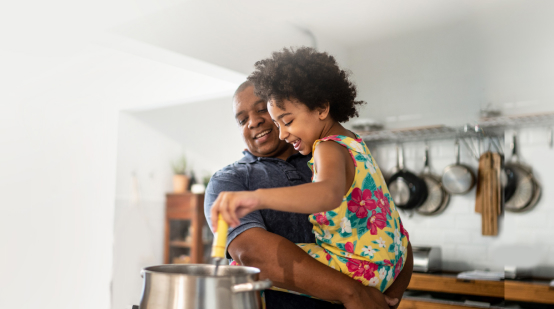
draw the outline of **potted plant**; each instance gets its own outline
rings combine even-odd
[[[173,188],[174,193],[184,193],[188,191],[190,179],[186,173],[187,169],[187,161],[186,156],[183,155],[181,158],[171,163],[172,169],[174,174],[173,179],[173,184],[174,190]]]

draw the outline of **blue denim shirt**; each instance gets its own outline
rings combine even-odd
[[[271,188],[292,186],[310,182],[312,173],[307,163],[312,157],[299,154],[292,155],[286,161],[276,158],[256,157],[247,151],[243,151],[244,157],[238,161],[225,167],[213,175],[206,190],[204,205],[205,216],[212,230],[210,208],[221,191],[249,191],[261,188]],[[263,210],[255,211],[242,218],[239,226],[233,229],[229,229],[227,242],[227,246],[235,238],[243,232],[251,228],[258,227],[281,236],[295,243],[314,243],[315,239],[312,230],[312,225],[308,219],[308,215],[304,214],[291,213],[265,209]],[[267,290],[265,294],[267,309],[277,309],[300,308],[306,309],[317,308],[344,308],[330,303],[293,294]],[[226,257],[230,258],[228,252]]]

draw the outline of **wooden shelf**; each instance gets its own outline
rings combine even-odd
[[[505,281],[505,299],[513,301],[536,302],[548,304],[554,304],[554,289],[549,286],[547,282],[529,282],[509,281]]]
[[[193,245],[189,242],[177,240],[174,240],[169,242],[170,246],[174,247],[189,248]]]
[[[398,307],[398,309],[467,309],[468,307],[469,306],[455,305],[447,304],[431,302],[420,300],[407,299],[403,299]]]
[[[173,247],[189,248],[194,245],[193,244],[189,242],[180,240],[173,240],[168,244]],[[203,245],[211,245],[212,243],[213,242],[206,241],[202,241]]]
[[[204,194],[193,194],[188,192],[180,194],[170,193],[166,195],[166,209],[165,222],[164,245],[164,263],[168,264],[173,262],[183,251],[181,248],[189,248],[190,250],[187,254],[191,260],[183,261],[189,263],[204,263],[205,242],[202,238],[202,231],[205,224],[204,209],[203,211],[204,198]],[[187,232],[171,230],[172,222],[181,220],[190,222],[190,228]],[[191,235],[191,241],[175,240],[185,236],[182,234],[187,234]]]
[[[455,275],[422,274],[418,273],[413,273],[408,289],[423,291],[441,292],[446,293],[483,296],[503,298],[504,296],[504,282],[502,281],[463,280],[457,279]]]
[[[511,301],[529,302],[547,304],[554,304],[554,289],[549,286],[548,281],[514,281],[510,280],[500,281],[468,280],[457,279],[456,275],[438,274],[429,274],[413,273],[408,289],[413,290],[479,296],[501,298]],[[401,308],[407,309],[412,308],[435,308],[436,304],[430,305],[430,303],[423,300],[419,300],[407,299],[406,305],[402,300]],[[453,307],[439,307],[442,308],[458,308],[454,304]]]

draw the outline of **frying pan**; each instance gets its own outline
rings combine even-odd
[[[476,179],[474,174],[469,167],[460,163],[460,147],[459,140],[456,140],[455,147],[456,145],[456,163],[448,166],[445,169],[442,176],[442,184],[445,190],[451,194],[464,194],[471,190],[475,184]]]
[[[425,181],[428,191],[428,196],[424,203],[416,209],[416,213],[423,215],[434,215],[438,214],[444,210],[450,199],[450,196],[443,188],[439,177],[431,173],[429,162],[429,147],[427,144],[425,151],[425,162],[423,171],[420,177]]]
[[[408,210],[412,210],[423,204],[428,195],[427,188],[425,181],[404,168],[403,149],[397,148],[397,172],[394,173],[389,180],[388,188],[395,205],[401,209]]]
[[[507,176],[512,172],[515,176],[516,182],[515,191],[509,199],[506,195],[505,211],[518,212],[528,210],[535,206],[539,199],[541,192],[541,188],[532,173],[531,168],[519,162],[519,158],[517,154],[518,151],[516,135],[514,135],[512,145],[512,155],[509,163],[506,164],[505,168]]]

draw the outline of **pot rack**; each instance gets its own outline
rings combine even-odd
[[[508,130],[516,130],[524,128],[539,127],[544,127],[549,129],[549,133],[548,142],[551,148],[554,147],[554,112],[552,113],[547,113],[507,116],[490,117],[482,118],[478,123],[472,124],[468,124],[462,127],[452,127],[441,125],[396,129],[365,131],[357,132],[364,141],[370,145],[413,142],[424,141],[454,139],[459,139],[473,154],[478,159],[482,148],[495,148],[498,152],[503,153],[503,146],[504,132]]]

